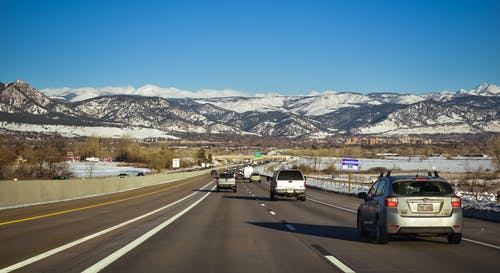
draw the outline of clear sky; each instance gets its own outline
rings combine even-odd
[[[325,90],[367,92],[427,93],[445,90],[471,89],[483,82],[500,85],[500,0],[417,0],[413,1],[297,0],[202,1],[188,0],[155,1],[151,0],[66,0],[0,0],[0,82],[10,82],[20,78],[38,89],[67,87],[132,86],[136,88],[147,84],[191,90],[212,89],[232,89],[250,94],[261,93],[306,94],[312,91],[321,92]]]

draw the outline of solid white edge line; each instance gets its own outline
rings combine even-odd
[[[0,273],[7,273],[13,271],[31,264],[63,251],[77,245],[98,237],[105,234],[129,224],[137,221],[156,213],[169,207],[177,204],[193,196],[199,192],[193,192],[193,193],[165,206],[140,216],[117,225],[111,227],[90,235],[45,252],[35,256],[12,265],[2,269],[0,269]],[[211,182],[200,188],[203,189],[213,182]]]
[[[167,220],[161,224],[152,229],[135,240],[108,256],[92,266],[81,272],[83,273],[91,273],[98,272],[106,267],[124,255],[129,252],[160,231],[172,223],[197,205],[207,197],[212,192],[208,192],[202,197],[191,205]],[[214,186],[212,190],[216,188]]]
[[[308,200],[321,204],[332,207],[342,210],[354,213],[357,213],[357,211],[342,207],[327,203],[317,200],[311,198],[307,198]],[[470,239],[463,237],[462,240],[472,243],[488,247],[500,250],[500,246],[498,246],[491,244],[478,241]]]
[[[462,240],[472,243],[478,244],[484,246],[500,250],[500,246],[498,246],[491,244],[486,243],[474,240],[466,238],[462,238]]]
[[[346,211],[354,213],[357,213],[357,211],[350,209],[339,206],[338,206],[331,204],[327,203],[317,200],[313,199],[308,197],[307,199],[314,202],[322,204],[328,206],[332,207]]]
[[[338,268],[344,272],[347,273],[355,273],[355,271],[350,268],[343,263],[332,255],[326,255],[325,258],[329,260],[332,263]]]

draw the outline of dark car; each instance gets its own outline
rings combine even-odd
[[[359,193],[358,197],[364,200],[357,210],[357,229],[360,237],[369,237],[376,242],[384,244],[388,242],[389,236],[402,235],[437,236],[446,236],[448,242],[452,244],[460,243],[462,236],[462,229],[463,215],[460,197],[456,196],[450,184],[436,173],[423,176],[416,175],[391,176],[389,171],[385,176],[381,175],[368,192]]]

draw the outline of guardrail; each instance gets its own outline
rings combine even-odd
[[[202,175],[211,171],[209,170],[201,170],[197,171],[180,173],[172,173],[142,176],[133,176],[121,178],[117,177],[107,178],[85,179],[53,180],[29,180],[7,181],[0,181],[0,210],[5,209],[47,203],[77,199],[90,197],[131,190],[144,187],[173,182],[182,179]]]
[[[330,179],[324,178],[312,177],[308,176],[307,179],[307,183],[308,187],[312,187],[323,190],[327,191],[331,191],[340,193],[355,194],[359,192],[367,192],[371,186],[372,182],[361,180],[351,180],[350,182],[346,179],[340,178],[334,178]],[[351,188],[349,190],[349,183]]]

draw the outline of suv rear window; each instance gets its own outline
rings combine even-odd
[[[397,194],[415,196],[415,195],[434,196],[438,196],[445,195],[453,193],[453,190],[450,184],[444,181],[437,181],[433,180],[423,181],[412,180],[408,181],[402,181],[394,182],[392,185],[393,192]]]
[[[304,180],[302,173],[299,171],[280,171],[277,179],[280,180]]]
[[[224,178],[225,179],[230,178],[234,178],[234,174],[230,173],[222,173],[221,175],[220,173],[220,178]]]

